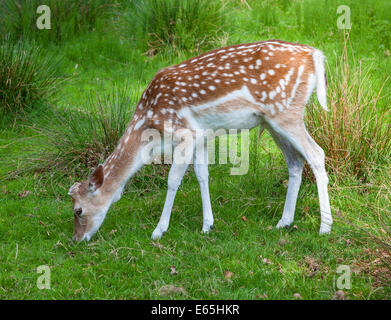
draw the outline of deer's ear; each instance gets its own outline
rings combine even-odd
[[[88,188],[88,189],[90,192],[94,192],[103,185],[104,177],[103,166],[100,164],[93,172],[89,178],[88,183],[89,183]]]

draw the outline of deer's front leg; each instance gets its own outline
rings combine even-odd
[[[214,220],[211,205],[209,192],[208,177],[208,172],[207,151],[206,154],[206,163],[198,163],[195,160],[194,166],[194,170],[200,186],[202,202],[203,210],[203,224],[202,231],[207,234],[213,227]]]
[[[166,198],[162,214],[158,224],[156,228],[153,232],[151,238],[152,240],[156,240],[161,238],[163,234],[167,231],[169,224],[170,217],[176,193],[188,166],[188,163],[180,164],[173,162],[168,177],[168,189]]]

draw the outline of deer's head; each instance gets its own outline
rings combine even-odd
[[[103,166],[99,165],[94,171],[89,178],[88,181],[78,182],[73,185],[69,190],[68,194],[72,199],[73,203],[74,221],[74,230],[73,239],[77,241],[88,240],[94,235],[101,225],[104,219],[110,205],[110,200],[101,190],[104,180]]]

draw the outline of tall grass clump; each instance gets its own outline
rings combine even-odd
[[[36,45],[20,41],[15,42],[10,40],[9,36],[4,36],[0,38],[0,115],[11,114],[15,115],[32,109],[44,103],[47,103],[54,95],[61,80],[56,76],[56,72],[60,59],[56,57],[46,55],[42,48]]]
[[[35,149],[40,151],[30,153],[30,165],[37,169],[45,171],[50,168],[50,171],[56,170],[63,174],[70,174],[83,175],[88,168],[94,167],[105,159],[113,150],[129,122],[138,98],[138,89],[133,89],[129,87],[114,87],[110,93],[102,95],[91,93],[80,108],[70,107],[64,110],[57,110],[49,114],[38,130],[42,137],[42,144]]]
[[[325,112],[313,105],[307,109],[307,124],[310,132],[326,153],[326,162],[330,171],[337,175],[344,174],[352,174],[365,180],[370,172],[390,161],[391,157],[391,115],[386,105],[390,98],[381,94],[385,85],[389,83],[388,78],[383,78],[382,83],[378,87],[371,75],[372,67],[361,60],[357,61],[347,40],[340,56],[336,58],[335,65],[329,65],[328,78],[329,82],[328,91],[328,105],[330,112]]]
[[[126,86],[122,87],[114,86],[111,92],[101,95],[91,93],[80,108],[71,107],[64,110],[54,110],[48,114],[39,127],[35,126],[31,129],[38,132],[42,139],[36,144],[32,144],[30,150],[26,150],[26,154],[21,161],[26,165],[19,170],[10,173],[9,177],[28,172],[40,172],[43,178],[50,176],[59,179],[66,177],[85,179],[91,169],[102,163],[113,151],[131,119],[133,113],[140,96],[140,85],[134,87]],[[132,192],[144,193],[156,188],[160,188],[166,183],[165,176],[167,172],[167,165],[151,165],[143,168],[140,172],[132,181]]]
[[[48,42],[59,43],[66,40],[73,39],[78,33],[91,31],[95,29],[100,18],[106,17],[110,11],[109,9],[113,7],[112,1],[106,0],[48,0],[43,2],[40,0],[5,0],[0,2],[0,31],[10,33],[14,39],[33,39],[42,42]],[[50,29],[38,29],[36,23],[38,18],[41,14],[37,14],[37,8],[44,4],[50,8]]]
[[[150,55],[153,55],[160,51],[167,49],[171,50],[175,52],[186,51],[193,53],[197,53],[202,48],[207,48],[213,45],[223,33],[224,29],[227,25],[224,2],[219,0],[138,0],[121,17],[121,26],[123,34],[130,34],[134,42],[145,52]]]

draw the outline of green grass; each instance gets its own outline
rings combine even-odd
[[[215,230],[208,236],[201,234],[202,212],[198,185],[193,173],[189,171],[177,195],[169,230],[160,242],[154,244],[149,238],[159,218],[165,197],[165,188],[135,185],[130,183],[124,196],[110,211],[99,233],[88,243],[75,244],[71,240],[73,221],[70,202],[66,195],[69,182],[66,178],[62,183],[39,183],[39,175],[10,181],[2,185],[1,191],[6,200],[1,207],[1,246],[2,268],[0,286],[1,298],[117,298],[138,299],[160,298],[159,287],[169,284],[184,288],[187,295],[171,295],[167,298],[238,299],[257,299],[265,293],[269,299],[292,299],[294,293],[299,293],[305,299],[332,299],[335,293],[334,279],[338,265],[345,264],[359,270],[352,275],[352,289],[346,291],[348,299],[386,298],[391,294],[388,286],[376,290],[375,280],[355,265],[364,261],[362,247],[349,243],[351,229],[337,218],[333,232],[330,236],[318,236],[319,218],[316,188],[311,182],[305,180],[300,192],[296,215],[295,226],[287,230],[277,230],[273,228],[280,218],[285,196],[284,180],[288,177],[285,167],[269,136],[264,135],[263,142],[270,150],[260,158],[259,172],[250,171],[249,176],[229,177],[228,167],[211,166],[210,186],[215,217]],[[357,191],[365,188],[352,181],[336,186],[332,180],[330,191],[333,208],[349,215],[360,215],[360,226],[370,222],[371,208],[362,205],[377,199],[371,192],[377,189],[377,183],[359,198]],[[51,266],[51,290],[38,290],[36,284],[38,265]],[[232,279],[225,279],[224,271],[234,272]],[[309,278],[314,264],[320,272]],[[390,206],[381,197],[378,206]],[[170,275],[172,265],[177,269],[177,275]],[[263,258],[270,259],[270,264],[263,262]],[[22,191],[32,191],[24,197]]]
[[[57,70],[66,80],[59,89],[57,103],[37,108],[17,121],[0,123],[0,299],[178,299],[293,299],[296,292],[304,299],[332,299],[336,294],[335,279],[338,265],[350,265],[352,272],[352,288],[344,291],[348,299],[391,299],[389,273],[375,259],[377,244],[368,240],[364,230],[383,238],[385,217],[391,212],[390,157],[382,154],[382,161],[370,165],[365,182],[347,172],[343,176],[331,174],[329,190],[335,223],[332,233],[326,236],[318,236],[320,220],[316,186],[310,177],[305,178],[299,194],[294,225],[290,229],[278,230],[274,228],[281,216],[285,198],[288,174],[282,155],[268,134],[263,134],[259,146],[256,142],[256,131],[252,134],[250,166],[249,174],[242,176],[230,176],[228,165],[210,165],[210,190],[215,219],[214,231],[207,235],[201,234],[202,208],[198,183],[190,167],[176,197],[169,230],[159,242],[151,242],[150,236],[160,217],[166,192],[167,167],[146,167],[129,182],[122,199],[111,208],[100,230],[90,242],[72,243],[73,216],[67,191],[76,179],[71,162],[65,171],[55,170],[21,172],[6,180],[7,173],[27,167],[26,159],[50,141],[39,133],[42,128],[57,128],[46,108],[51,107],[53,112],[89,110],[89,97],[109,97],[113,92],[113,84],[122,89],[127,86],[136,95],[144,89],[157,70],[195,55],[192,47],[174,52],[168,45],[151,56],[145,55],[143,38],[128,39],[135,31],[126,34],[114,24],[123,18],[122,14],[102,12],[94,22],[75,32],[61,31],[61,41],[56,36],[32,35],[22,37],[41,39],[48,55],[62,55],[62,61]],[[331,65],[342,52],[344,44],[344,32],[336,28],[338,1],[246,1],[252,10],[239,0],[224,2],[228,24],[209,47],[275,38],[312,45],[324,51]],[[350,37],[355,57],[367,67],[371,66],[368,88],[379,88],[391,67],[391,37],[387,29],[391,22],[390,4],[386,1],[351,1],[343,2],[352,8],[352,27]],[[39,290],[35,284],[39,276],[35,270],[41,265],[48,265],[51,270],[51,290]],[[380,112],[389,108],[391,89],[389,83],[384,88],[378,106]],[[169,284],[183,288],[185,292],[165,296],[158,293],[160,288]],[[133,9],[124,1],[116,4],[123,13]],[[90,168],[76,174],[86,176]],[[177,273],[170,274],[173,266]],[[20,36],[25,33],[14,31]],[[234,273],[230,278],[227,271]]]
[[[44,4],[50,8],[50,30],[46,29],[42,30],[36,27],[37,17],[42,16],[43,12],[37,14],[37,8],[44,3],[37,0],[5,0],[0,3],[0,32],[10,32],[15,39],[33,39],[45,44],[50,45],[54,43],[60,43],[72,39],[75,34],[85,33],[93,31],[112,10],[116,5],[116,1],[98,0],[60,1],[56,0],[47,0]]]

